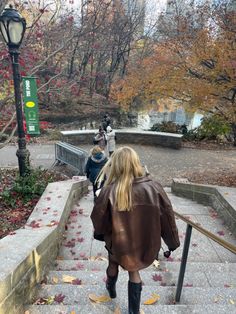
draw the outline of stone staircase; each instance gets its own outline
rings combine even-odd
[[[93,230],[89,215],[94,204],[91,191],[72,209],[64,240],[54,269],[50,271],[45,282],[41,286],[35,299],[36,303],[25,308],[27,314],[47,314],[51,313],[64,314],[89,314],[128,313],[127,288],[128,274],[121,269],[117,285],[117,298],[103,303],[95,303],[89,300],[89,295],[93,293],[97,296],[108,295],[105,288],[107,260],[107,254],[103,243],[92,239]],[[141,303],[141,308],[144,314],[159,313],[200,313],[204,314],[217,313],[236,313],[236,256],[193,229],[192,237],[190,245],[189,254],[180,304],[174,304],[174,299],[180,264],[185,233],[186,224],[177,218],[181,247],[173,253],[169,259],[164,258],[160,251],[160,265],[153,265],[141,272],[143,287]],[[188,218],[227,241],[236,244],[236,239],[227,229],[212,208],[206,207],[186,199],[175,196],[167,189],[169,196],[176,211],[187,216]],[[143,305],[144,301],[151,299],[153,292],[161,297],[154,305]]]

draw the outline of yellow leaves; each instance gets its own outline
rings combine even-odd
[[[89,259],[89,260],[94,261],[106,261],[109,260],[105,257],[101,256],[91,256]]]
[[[114,314],[121,314],[121,311],[119,307],[116,307],[115,312],[114,310]]]
[[[64,283],[72,283],[72,281],[76,280],[76,277],[71,276],[67,275],[63,275],[62,279]]]
[[[232,299],[229,300],[230,304],[234,305],[235,303],[236,302]]]
[[[57,284],[59,281],[60,280],[56,277],[53,277],[52,280],[53,283]]]
[[[147,300],[142,304],[146,305],[150,305],[154,304],[160,299],[160,295],[156,294],[157,293],[152,293],[152,297]]]
[[[111,301],[111,298],[110,297],[105,295],[99,296],[98,296],[94,294],[89,294],[89,298],[92,302],[99,303],[103,303]]]
[[[154,260],[153,264],[152,264],[155,268],[159,268],[160,266],[160,262],[158,260]]]
[[[77,314],[75,313],[77,312],[73,311],[69,314]]]

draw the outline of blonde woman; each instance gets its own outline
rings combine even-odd
[[[142,288],[139,270],[147,267],[153,263],[161,247],[161,236],[171,252],[180,246],[177,229],[171,204],[165,192],[159,183],[153,181],[150,177],[145,175],[138,156],[136,152],[130,147],[121,147],[116,150],[101,172],[109,173],[104,185],[95,203],[91,217],[94,227],[94,238],[100,240],[104,240],[109,254],[109,264],[107,270],[107,278],[106,287],[111,298],[116,298],[116,283],[118,276],[119,265],[129,272],[128,293],[128,300],[129,314],[139,314],[141,292]]]

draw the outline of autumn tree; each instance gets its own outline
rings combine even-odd
[[[200,110],[206,113],[212,113],[221,115],[231,124],[236,144],[236,119],[235,96],[236,92],[235,77],[235,11],[230,8],[226,3],[222,3],[216,7],[204,5],[197,7],[191,12],[195,14],[189,20],[188,16],[182,16],[176,13],[175,19],[172,17],[171,21],[162,17],[162,22],[168,25],[169,21],[171,26],[158,29],[157,36],[152,39],[153,45],[153,52],[150,56],[130,65],[128,76],[124,80],[117,83],[114,87],[114,95],[119,102],[129,105],[136,96],[140,97],[145,100],[155,97],[161,99],[165,97],[180,101],[185,107],[194,110]]]

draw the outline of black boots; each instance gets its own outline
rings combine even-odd
[[[142,286],[142,283],[134,283],[129,281],[128,284],[128,300],[129,314],[139,314],[140,306],[140,302]]]
[[[107,275],[106,288],[108,290],[110,298],[116,298],[116,283],[118,276],[118,275],[112,277]]]

